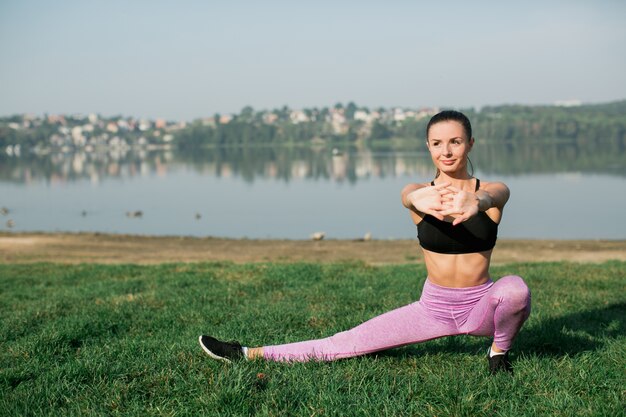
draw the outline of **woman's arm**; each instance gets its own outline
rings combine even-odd
[[[401,201],[404,207],[405,207],[409,209],[414,209],[413,205],[410,200],[409,198],[409,194],[422,188],[426,187],[426,184],[422,184],[412,183],[407,185],[402,189],[401,194]]]
[[[497,208],[501,212],[510,196],[510,192],[508,188],[504,183],[498,182],[493,182],[489,183],[485,183],[479,190],[474,193],[463,191],[451,186],[447,188],[452,191],[452,202],[440,213],[445,216],[450,215],[457,215],[452,224],[455,225],[467,220],[475,215],[480,211],[486,211],[492,208]]]
[[[502,210],[510,197],[510,190],[503,182],[491,182],[486,184],[474,194],[479,198],[479,211],[485,211],[493,207],[496,207]]]

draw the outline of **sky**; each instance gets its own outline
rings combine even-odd
[[[19,113],[46,114],[97,114],[184,120],[236,112],[249,105],[256,109],[320,107],[353,101],[361,107],[431,107],[464,108],[503,104],[549,104],[563,100],[579,100],[588,104],[626,99],[626,1],[449,1],[443,2],[346,0],[305,2],[268,0],[264,1],[141,1],[96,0],[86,1],[0,0],[0,117]]]

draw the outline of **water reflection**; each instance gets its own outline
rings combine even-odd
[[[406,149],[355,147],[335,150],[325,147],[230,147],[198,150],[192,153],[168,151],[124,151],[95,153],[51,154],[45,157],[24,156],[0,157],[0,208],[7,207],[7,213],[0,212],[0,230],[29,231],[80,231],[141,234],[307,239],[315,231],[325,231],[328,238],[358,238],[369,232],[376,238],[414,238],[415,229],[398,198],[399,190],[409,182],[428,182],[435,173],[425,148]],[[590,152],[568,143],[510,145],[478,143],[471,154],[477,177],[485,179],[502,179],[512,189],[512,197],[507,207],[507,220],[499,230],[502,238],[545,238],[571,239],[625,238],[626,230],[621,218],[626,196],[612,191],[623,189],[626,170],[624,151]],[[593,219],[581,223],[590,212],[594,213]],[[538,194],[542,197],[542,204],[536,204]],[[580,198],[580,190],[585,190],[585,199]]]
[[[432,162],[425,148],[406,149],[354,147],[342,150],[319,147],[248,147],[199,148],[191,152],[132,150],[114,150],[107,152],[95,152],[59,153],[43,156],[23,155],[19,157],[2,154],[0,158],[0,181],[27,184],[34,182],[60,183],[81,180],[87,180],[95,184],[107,179],[121,179],[142,176],[165,176],[170,172],[189,167],[197,172],[219,178],[237,177],[249,182],[259,179],[272,179],[288,182],[294,179],[319,179],[353,183],[361,179],[373,177],[380,178],[404,176],[427,177],[433,174]],[[621,177],[626,174],[626,151],[600,148],[594,151],[584,150],[574,143],[554,142],[549,143],[499,144],[478,144],[470,155],[475,167],[485,173],[497,175],[548,174],[571,172],[608,174]]]

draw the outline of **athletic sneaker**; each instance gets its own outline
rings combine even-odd
[[[199,342],[203,350],[211,357],[215,359],[227,362],[231,362],[231,360],[237,360],[243,358],[243,352],[242,347],[237,341],[229,342],[222,342],[210,336],[202,335],[199,338]]]
[[[491,357],[488,352],[488,358],[489,372],[493,375],[499,372],[507,372],[512,373],[513,371],[511,363],[509,359],[509,352],[507,351],[506,353],[498,355]]]

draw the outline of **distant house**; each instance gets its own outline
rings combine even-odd
[[[363,110],[356,110],[354,114],[354,119],[360,121],[368,122],[372,119],[371,115],[367,112]]]
[[[278,119],[278,115],[277,115],[274,113],[268,113],[270,112],[263,114],[263,121],[267,124],[274,124]]]
[[[117,133],[119,130],[117,123],[113,122],[108,122],[106,126],[106,130],[112,133]]]
[[[290,119],[292,123],[296,124],[309,121],[309,118],[303,111],[299,110],[295,110],[290,113]]]
[[[216,123],[215,121],[215,117],[204,117],[206,118],[201,118],[200,121],[203,126],[208,126],[215,127]]]
[[[405,120],[406,118],[406,116],[403,109],[399,108],[395,108],[393,111],[393,120],[396,121],[400,122]]]
[[[151,121],[143,119],[141,119],[140,121],[139,119],[138,129],[143,132],[150,129],[152,125]]]
[[[86,140],[83,134],[83,128],[80,126],[76,126],[71,129],[71,135],[74,145],[79,146],[83,146],[86,144]]]

